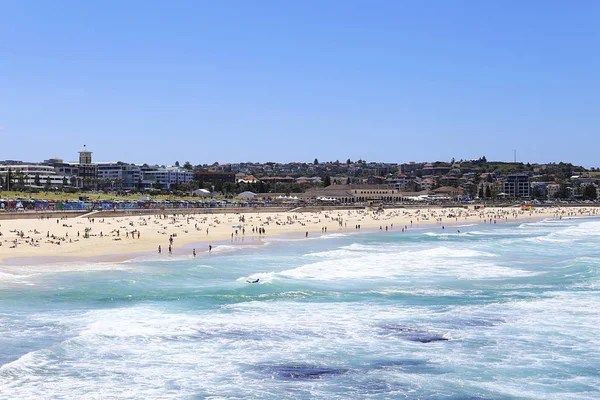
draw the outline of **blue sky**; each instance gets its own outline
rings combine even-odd
[[[168,163],[181,162],[297,161],[362,159],[395,162],[479,158],[510,161],[516,148],[519,160],[535,162],[567,161],[588,166],[600,166],[600,1],[335,1],[331,0],[309,1],[55,1],[0,0],[0,159],[40,160],[54,156],[73,161],[84,143],[94,152],[94,160]]]

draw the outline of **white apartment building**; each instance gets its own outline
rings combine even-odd
[[[33,185],[35,181],[36,176],[39,176],[40,185],[42,186],[46,184],[49,177],[51,186],[62,186],[64,175],[58,175],[52,166],[36,164],[15,164],[13,165],[0,165],[0,175],[4,180],[7,176],[10,169],[13,183],[16,183],[19,175],[24,174],[23,179],[23,183],[27,185]]]
[[[173,185],[180,183],[189,183],[193,178],[193,172],[176,166],[165,167],[156,165],[149,166],[147,165],[140,166],[143,176],[143,184],[144,188],[161,187],[159,188],[168,189]]]
[[[98,179],[118,181],[118,185],[120,188],[128,190],[137,188],[140,181],[142,181],[143,177],[142,169],[137,165],[120,162],[96,162]]]

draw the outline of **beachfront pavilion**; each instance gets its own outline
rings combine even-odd
[[[322,198],[336,199],[339,204],[343,204],[366,203],[370,201],[389,203],[410,202],[413,198],[430,193],[426,191],[422,192],[401,192],[386,185],[331,185],[324,188],[313,188],[306,191],[305,195],[313,199]]]

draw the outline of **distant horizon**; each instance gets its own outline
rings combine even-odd
[[[146,164],[155,165],[174,166],[177,161],[182,166],[189,161],[193,166],[202,165],[212,166],[216,161],[220,165],[248,163],[257,163],[262,164],[271,163],[287,164],[292,163],[313,164],[314,158],[309,161],[300,161],[296,160],[282,161],[269,160],[269,161],[248,160],[244,161],[231,161],[219,162],[216,160],[212,162],[197,162],[190,160],[179,159],[172,162],[137,161],[101,159],[96,159],[93,150],[87,149],[92,152],[92,162],[94,163],[124,162],[124,163],[140,165]],[[363,160],[369,163],[371,162],[389,164],[430,163],[442,162],[451,163],[452,157],[448,159],[399,161]],[[73,159],[73,160],[58,156],[46,157],[39,160],[8,158],[1,158],[0,162],[9,161],[16,161],[28,163],[41,163],[45,160],[55,159],[59,159],[69,163],[77,163],[79,160]],[[589,166],[565,160],[561,160],[541,162],[525,161],[517,159],[516,163],[539,165],[556,163],[557,164],[561,162],[575,166],[580,166],[587,169],[594,168],[600,168],[594,165]],[[467,162],[475,161],[482,157],[486,157],[487,162],[515,163],[515,160],[497,160],[483,155],[475,158],[463,158],[462,161]],[[348,158],[340,159],[318,159],[319,163],[333,163],[337,161],[341,163],[345,164]],[[362,159],[358,158],[350,160],[354,163]],[[455,163],[462,160],[455,157]]]

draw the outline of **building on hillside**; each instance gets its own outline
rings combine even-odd
[[[432,178],[425,178],[420,181],[419,186],[421,191],[425,190],[430,191],[435,183],[435,182]]]
[[[252,175],[250,175],[243,177],[244,178],[238,180],[239,183],[245,183],[254,184],[259,182],[259,180]]]
[[[547,198],[548,196],[548,192],[547,188],[548,184],[545,182],[531,182],[531,197]]]
[[[550,183],[546,185],[546,187],[547,195],[548,199],[553,199],[557,196],[556,195],[560,190],[560,184],[556,183]]]
[[[504,185],[504,193],[508,196],[514,198],[527,198],[531,196],[531,187],[530,178],[528,174],[520,173],[512,174],[507,176]]]
[[[414,173],[418,170],[420,170],[424,167],[424,163],[420,163],[410,162],[408,163],[400,164],[399,169],[401,173],[408,174]]]
[[[477,188],[476,197],[481,198],[494,198],[498,196],[504,196],[507,194],[502,194],[504,190],[504,184],[498,181],[492,182],[483,181],[478,183]]]
[[[399,176],[386,179],[385,183],[389,185],[393,188],[400,191],[416,191],[416,185],[413,179],[411,179],[405,174],[400,174]]]
[[[367,180],[367,183],[370,185],[377,185],[384,184],[385,182],[385,178],[381,176],[369,176]]]
[[[237,172],[239,173],[235,173],[235,182],[238,182],[246,177],[248,174],[241,172]]]
[[[215,185],[219,183],[223,184],[228,182],[235,183],[236,179],[235,173],[229,172],[214,171],[206,169],[200,168],[196,168],[193,173],[194,180],[208,184]]]
[[[266,183],[294,183],[295,179],[292,177],[288,176],[284,177],[277,176],[274,176],[270,177],[262,177],[260,180]]]
[[[306,183],[317,184],[322,182],[322,179],[319,177],[304,177],[304,176],[296,179],[296,182],[299,183]]]

